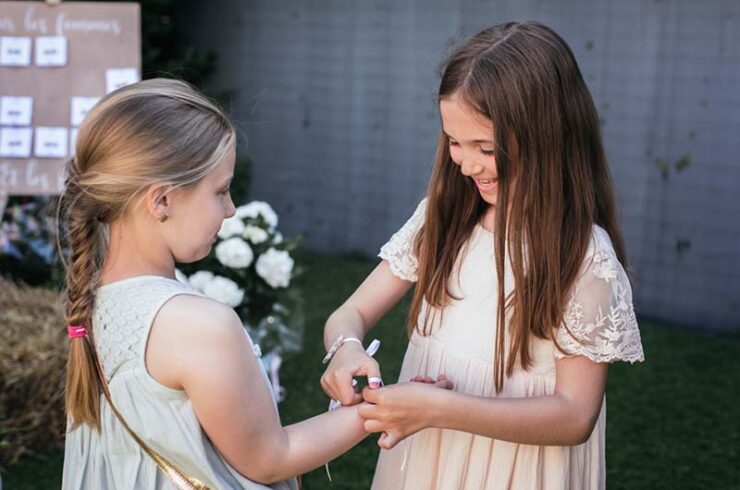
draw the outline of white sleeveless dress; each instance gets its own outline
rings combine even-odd
[[[148,372],[145,366],[145,350],[151,325],[158,311],[170,299],[179,294],[201,295],[188,285],[160,276],[140,276],[104,285],[98,290],[93,315],[93,327],[97,349],[110,389],[113,401],[131,428],[153,448],[195,478],[215,489],[264,489],[297,490],[297,481],[293,479],[268,486],[247,479],[230,466],[213,446],[201,427],[186,392],[161,385]],[[66,438],[62,489],[106,490],[111,489],[176,489],[126,431],[112,412],[105,398],[101,395],[101,429],[99,433],[85,424],[69,432]],[[267,384],[268,380],[263,369],[262,375]]]
[[[454,430],[426,429],[403,441],[391,451],[381,450],[372,487],[376,490],[569,490],[605,488],[605,429],[606,403],[605,399],[598,420],[588,441],[577,446],[538,446],[512,443]],[[496,329],[498,286],[495,268],[493,233],[478,225],[460,255],[450,282],[451,292],[458,298],[436,316],[429,336],[412,334],[398,381],[406,381],[417,375],[435,377],[444,373],[454,384],[454,390],[482,397],[534,397],[555,393],[555,360],[565,356],[551,341],[535,339],[532,344],[533,364],[527,372],[519,367],[504,383],[503,391],[497,395],[494,387],[493,364]],[[595,362],[643,361],[643,351],[633,308],[630,284],[604,229],[594,226],[590,245],[565,314],[565,323],[570,331],[561,327],[557,336],[558,343],[571,355],[583,355]],[[424,218],[426,201],[422,201],[413,216],[382,248],[379,256],[388,261],[394,274],[405,280],[416,282],[417,262],[411,244]],[[511,264],[506,260],[505,293],[513,289]],[[420,323],[430,311],[424,303]]]

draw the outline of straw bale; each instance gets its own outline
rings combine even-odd
[[[45,288],[21,286],[0,278],[0,465],[14,463],[24,455],[63,446],[65,427],[63,405],[63,394],[66,371],[66,362],[68,345],[65,336],[59,293]]]

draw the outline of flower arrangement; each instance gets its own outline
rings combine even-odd
[[[50,280],[56,260],[56,242],[57,230],[54,216],[55,200],[50,198],[11,198],[10,203],[3,211],[0,222],[0,270],[3,275],[17,282],[33,285],[43,284]]]
[[[249,335],[261,351],[261,358],[270,379],[274,398],[280,402],[286,393],[279,383],[279,371],[284,355],[299,351],[302,347],[303,327],[302,300],[299,290],[291,287],[291,281],[300,273],[291,254],[299,244],[299,239],[285,239],[277,229],[278,216],[267,202],[253,201],[237,208],[234,216],[223,221],[212,255],[187,269],[192,269],[188,275],[178,271],[178,278],[209,297],[233,307],[240,316]]]

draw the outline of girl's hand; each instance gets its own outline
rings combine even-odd
[[[363,400],[362,394],[356,393],[352,384],[352,378],[356,376],[366,376],[370,378],[381,378],[380,368],[376,360],[367,354],[360,344],[353,342],[346,342],[335,353],[321,379],[322,388],[329,397],[339,401],[345,406],[355,405]],[[379,383],[371,383],[367,386],[373,389],[381,387]]]
[[[442,382],[448,382],[447,378],[444,374],[440,374],[436,382],[432,377],[424,376],[415,376],[408,381],[413,382],[418,382],[428,384],[435,384]],[[446,383],[438,385],[438,387],[442,387],[448,389],[452,389],[452,384],[453,383],[449,382],[449,388]]]
[[[417,382],[404,383],[377,389],[370,389],[366,388],[363,392],[364,399],[372,404],[358,408],[358,412],[365,420],[364,427],[367,432],[382,432],[378,442],[379,448],[390,449],[407,437],[425,428],[432,426],[435,418],[439,411],[436,407],[441,404],[440,394],[445,393],[437,388],[452,389],[453,384],[442,375],[437,382],[429,385],[423,377],[420,383],[417,376]]]

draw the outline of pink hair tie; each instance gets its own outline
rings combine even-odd
[[[71,339],[87,336],[87,327],[84,325],[70,325],[67,327],[68,337]]]

